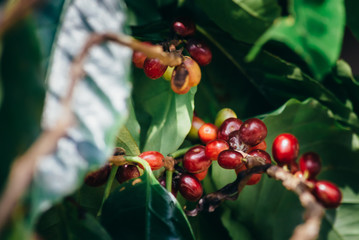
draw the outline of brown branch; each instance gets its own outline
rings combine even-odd
[[[0,37],[8,30],[22,19],[27,16],[27,15],[31,10],[32,9],[43,1],[41,0],[19,0],[21,1],[17,1],[15,5],[11,6],[6,6],[4,10],[0,13],[1,18],[0,19]]]
[[[164,52],[162,46],[151,46],[143,43],[129,36],[111,33],[107,33],[101,34],[95,33],[90,36],[81,52],[75,59],[73,63],[73,67],[71,71],[71,76],[74,81],[73,82],[68,93],[71,94],[76,83],[75,79],[80,79],[84,74],[83,67],[83,63],[90,49],[94,46],[102,43],[108,41],[112,42],[129,47],[133,50],[143,52],[147,56],[151,58],[156,58],[160,60],[164,65],[172,66],[176,66],[182,64],[182,59],[181,55],[175,52]]]
[[[267,174],[274,179],[282,181],[283,186],[289,190],[293,191],[297,194],[302,205],[305,209],[304,218],[305,222],[295,228],[294,232],[291,238],[293,240],[313,240],[318,238],[322,218],[324,214],[324,208],[319,204],[315,198],[311,193],[307,185],[299,179],[293,176],[292,174],[277,166],[272,166],[266,170]]]

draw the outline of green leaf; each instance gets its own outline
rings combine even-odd
[[[304,102],[293,100],[289,101],[281,108],[263,119],[268,129],[267,143],[270,147],[274,139],[278,134],[286,132],[294,134],[298,138],[300,146],[300,154],[309,151],[315,151],[321,156],[323,168],[317,179],[330,180],[339,186],[343,194],[343,201],[341,206],[334,210],[327,210],[322,224],[320,239],[354,239],[359,237],[358,232],[353,226],[359,223],[359,190],[357,182],[359,149],[358,135],[338,124],[328,109],[312,98]],[[295,194],[285,189],[280,182],[270,179],[265,174],[258,185],[245,187],[236,201],[227,201],[224,206],[225,211],[221,219],[229,232],[238,232],[234,227],[246,227],[252,239],[289,239],[295,227],[302,222],[302,216],[303,210],[300,206],[298,198]],[[214,186],[218,189],[234,179],[235,172],[222,169],[214,164],[211,176]]]
[[[133,93],[136,116],[141,126],[141,151],[157,151],[165,155],[175,151],[182,143],[190,129],[194,107],[194,96],[197,88],[193,87],[187,94],[179,95],[173,92],[168,81],[163,80],[165,79],[152,80],[145,76],[142,70],[135,69],[134,74],[134,89]]]
[[[147,163],[143,160],[142,163],[146,169],[141,177],[127,181],[114,190],[104,204],[102,209],[101,222],[113,239],[194,239],[193,233],[188,221],[177,200],[161,186],[153,175]]]
[[[127,101],[130,95],[131,86],[129,82],[128,69],[130,69],[131,49],[111,43],[105,43],[100,46],[96,46],[91,49],[84,63],[85,77],[77,84],[72,101],[72,109],[76,118],[76,125],[70,128],[65,136],[58,143],[57,148],[53,154],[45,157],[38,166],[33,183],[31,194],[31,207],[30,220],[34,220],[38,214],[47,209],[55,202],[59,201],[63,197],[72,193],[82,184],[86,173],[104,164],[113,152],[116,135],[128,117]],[[96,1],[77,0],[71,2],[65,10],[62,25],[56,42],[50,74],[48,74],[48,93],[43,120],[45,129],[53,126],[61,116],[61,105],[60,101],[67,92],[70,81],[69,72],[73,58],[78,54],[91,34],[95,32],[105,32],[122,33],[125,16],[120,2],[116,0]]]
[[[248,60],[253,60],[260,50],[268,41],[272,40],[280,42],[284,44],[297,54],[306,62],[313,73],[316,79],[321,80],[325,74],[329,73],[339,56],[341,48],[343,35],[345,24],[345,17],[344,4],[343,0],[339,1],[335,0],[317,1],[297,0],[295,1],[291,0],[290,15],[286,17],[276,20],[271,28],[258,40],[248,56]]]
[[[355,0],[345,0],[346,17],[346,21],[347,25],[350,29],[356,38],[359,39],[359,20],[357,16],[357,11],[356,11],[359,7],[359,2]]]
[[[278,5],[276,0],[268,0],[264,1],[260,0],[228,0],[224,1],[218,0],[197,0],[195,1],[203,11],[207,14],[210,19],[222,29],[230,34],[235,39],[249,43],[252,43],[258,39],[272,23],[274,19],[280,16],[280,8]]]
[[[29,17],[20,21],[5,33],[2,37],[2,53],[0,63],[0,74],[2,93],[2,102],[0,112],[0,132],[2,133],[0,139],[0,151],[2,151],[0,173],[0,188],[1,190],[8,174],[9,168],[12,161],[26,150],[36,138],[40,132],[40,123],[45,95],[43,72],[41,66],[41,59],[39,43],[36,37],[34,24],[32,18]]]

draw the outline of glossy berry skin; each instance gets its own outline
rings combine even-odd
[[[240,130],[239,128],[240,133],[240,137],[244,143],[245,143],[251,146],[255,146],[256,145],[263,141],[267,135],[267,128],[263,121],[257,118],[252,118],[247,120],[242,124]]]
[[[218,139],[222,139],[226,141],[228,140],[228,137],[230,133],[234,131],[239,130],[243,122],[240,119],[236,118],[228,118],[223,122],[218,131]]]
[[[305,173],[306,171],[308,175],[309,180],[310,179],[314,179],[317,176],[321,169],[321,162],[320,157],[317,153],[313,152],[308,152],[306,153],[305,153],[300,157],[299,164],[301,171]]]
[[[239,130],[236,130],[229,134],[228,139],[227,141],[231,149],[239,151],[247,152],[249,148],[249,146],[242,141],[240,137],[240,133]]]
[[[327,208],[337,208],[341,203],[342,198],[342,194],[339,188],[334,184],[328,181],[317,181],[315,184],[313,191],[313,194],[322,205]]]
[[[293,135],[288,133],[285,133],[278,135],[273,142],[272,149],[272,155],[275,161],[280,165],[290,164],[297,159],[299,152],[299,144],[297,138]]]
[[[247,185],[253,185],[257,184],[261,180],[262,174],[252,174],[250,178],[246,184]],[[247,167],[243,164],[240,168],[236,168],[235,171],[237,175],[239,172],[247,170]]]
[[[164,166],[164,162],[163,161],[164,157],[162,154],[156,151],[148,151],[140,154],[139,157],[147,161],[150,166],[152,170],[157,170]]]
[[[102,185],[106,183],[109,177],[111,170],[112,166],[108,163],[99,169],[91,172],[87,174],[84,181],[86,185],[93,187],[97,187]]]
[[[186,152],[183,158],[183,166],[188,172],[193,173],[197,173],[205,171],[211,165],[212,161],[206,156],[205,151],[205,147],[203,146],[195,146]]]
[[[139,177],[140,175],[140,173],[137,167],[138,166],[127,164],[119,166],[119,167],[116,173],[116,178],[117,180],[120,184],[128,180]]]
[[[222,168],[229,169],[235,169],[240,167],[243,163],[242,164],[243,155],[240,153],[236,151],[232,150],[227,150],[221,152],[218,157],[218,163]]]
[[[218,127],[220,127],[226,119],[231,118],[237,118],[237,116],[235,112],[232,109],[228,108],[224,108],[219,111],[218,112],[215,119],[215,125]]]
[[[217,139],[218,128],[213,124],[209,123],[205,123],[205,124],[201,126],[198,132],[200,140],[205,144],[206,144],[211,141]]]
[[[193,35],[195,33],[196,29],[196,27],[193,21],[187,18],[182,17],[175,20],[172,25],[173,30],[179,35],[184,37],[189,35]]]
[[[271,159],[270,155],[266,152],[264,151],[259,149],[255,149],[255,150],[250,151],[248,154],[252,156],[260,157],[264,159],[265,159],[265,164],[271,164]]]
[[[215,140],[213,140],[208,143],[207,144],[205,148],[205,153],[208,159],[209,158],[211,160],[217,160],[219,154],[223,151],[229,149],[229,146],[227,142],[223,140],[217,139]]]
[[[167,66],[162,64],[159,59],[153,58],[146,58],[146,59],[143,66],[144,72],[146,75],[147,76],[152,79],[157,79],[161,77],[165,72],[167,68]]]
[[[191,87],[196,86],[200,83],[201,77],[201,70],[197,62],[192,59],[192,58],[188,56],[184,56],[184,58],[183,63],[187,70],[189,74],[189,86]]]
[[[196,201],[200,199],[203,193],[203,188],[199,180],[194,176],[190,174],[185,173],[181,175],[179,182],[179,190],[182,196],[189,201]]]
[[[196,116],[193,116],[191,127],[190,132],[189,130],[188,136],[191,140],[195,140],[199,139],[199,137],[198,132],[200,127],[206,123],[200,118]]]
[[[137,68],[143,68],[145,60],[146,60],[147,56],[142,52],[138,51],[134,51],[132,57],[132,61]],[[151,46],[152,44],[149,42],[143,42],[143,44]]]
[[[189,40],[188,41],[186,47],[187,50],[191,56],[199,65],[203,66],[207,65],[211,62],[212,58],[212,53],[209,47],[202,41],[200,41],[195,39],[191,39]]]
[[[207,176],[208,170],[207,168],[206,170],[202,172],[192,174],[199,180],[200,181],[201,181]]]

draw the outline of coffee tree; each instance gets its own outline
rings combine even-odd
[[[359,213],[358,173],[359,131],[359,85],[348,62],[340,58],[345,31],[359,38],[359,20],[355,12],[359,5],[356,1],[312,0],[225,1],[211,0],[178,1],[132,0],[55,0],[51,1],[29,0],[0,1],[0,65],[1,166],[0,233],[2,239],[358,239]]]

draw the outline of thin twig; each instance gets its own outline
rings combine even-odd
[[[319,234],[322,218],[324,214],[324,208],[319,204],[315,198],[311,193],[307,185],[299,179],[295,177],[290,173],[277,166],[272,166],[266,170],[267,174],[274,179],[282,181],[283,186],[289,190],[295,192],[299,197],[300,202],[305,209],[304,218],[305,222],[295,228],[294,232],[290,240],[312,240],[317,239]]]

